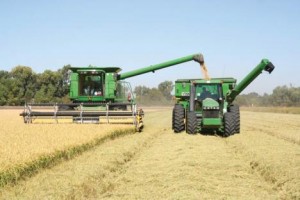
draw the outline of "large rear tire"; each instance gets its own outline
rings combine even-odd
[[[194,134],[198,133],[198,122],[197,118],[196,113],[192,111],[193,112],[188,112],[187,115],[187,133],[190,134]]]
[[[234,133],[240,133],[240,113],[239,106],[237,105],[231,105],[229,108],[229,112],[232,113],[234,120],[233,118],[234,124]]]
[[[233,115],[231,112],[228,112],[224,114],[224,129],[223,136],[226,137],[230,136],[230,135],[234,134],[235,130],[234,116]]]
[[[181,104],[175,104],[173,111],[173,114],[172,125],[175,133],[178,133],[184,130],[185,128],[184,120],[185,116],[185,110]]]

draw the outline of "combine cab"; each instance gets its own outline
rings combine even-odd
[[[40,104],[30,103],[26,104],[24,110],[20,115],[23,116],[25,123],[31,123],[40,121],[45,122],[50,122],[91,123],[129,123],[134,125],[137,131],[141,131],[143,127],[143,118],[144,112],[136,105],[130,84],[124,81],[124,79],[151,72],[193,60],[199,63],[203,63],[203,58],[202,54],[194,54],[154,65],[153,65],[128,72],[120,74],[121,68],[115,67],[74,67],[70,68],[70,91],[69,96],[72,103],[64,104],[51,103],[45,104]]]

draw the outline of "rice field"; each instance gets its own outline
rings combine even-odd
[[[28,167],[33,167],[27,165],[36,165],[36,162],[40,159],[48,159],[57,155],[65,151],[77,151],[76,147],[84,145],[79,148],[89,148],[84,146],[93,146],[93,144],[102,138],[106,138],[112,135],[115,131],[120,130],[133,132],[132,126],[128,125],[104,124],[98,125],[100,124],[24,124],[22,117],[18,117],[21,110],[0,110],[0,125],[1,129],[0,136],[0,174],[15,168],[17,166],[18,170]]]
[[[184,133],[174,134],[171,129],[171,109],[152,109],[145,113],[145,130],[140,134],[128,134],[113,140],[108,140],[66,162],[61,162],[51,167],[43,169],[33,176],[23,181],[19,181],[13,185],[8,185],[0,189],[0,198],[7,199],[300,199],[300,115],[242,111],[241,116],[241,133],[228,138],[222,138],[217,136],[195,135],[189,135]],[[83,135],[97,134],[93,131],[82,131]],[[63,140],[51,139],[51,130],[48,140],[54,140],[58,143],[63,143]],[[81,125],[69,125],[64,128],[78,127],[78,132]],[[66,145],[76,145],[76,140],[71,144],[65,144],[58,148],[62,148]],[[82,125],[86,127],[94,127],[90,130],[98,129],[92,125]],[[31,125],[33,130],[35,126],[42,129],[41,125]],[[61,125],[55,125],[56,133]],[[78,138],[85,138],[78,133]],[[1,146],[6,144],[1,142]]]
[[[262,112],[281,113],[296,114],[300,114],[300,107],[241,107],[241,110],[245,111]]]

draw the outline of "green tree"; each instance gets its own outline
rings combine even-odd
[[[60,86],[57,91],[56,95],[61,98],[68,98],[69,86],[69,78],[70,73],[69,68],[70,70],[71,65],[66,65],[61,69],[60,69],[57,71],[59,75],[59,86]]]
[[[42,73],[38,75],[37,80],[37,91],[35,95],[35,102],[39,103],[52,102],[59,102],[66,101],[64,100],[67,95],[68,91],[68,70],[70,66],[65,66],[57,71],[46,70]]]
[[[49,101],[58,102],[68,102],[69,80],[69,72],[70,65],[67,65],[57,71],[46,70],[42,73],[38,74],[34,73],[30,67],[24,66],[17,66],[11,70],[11,72],[4,71],[0,71],[0,105],[22,105],[26,102],[32,102],[35,97],[35,102],[51,102]]]
[[[149,88],[145,86],[136,86],[134,90],[134,92],[136,95],[137,96],[147,96],[149,94],[150,88]]]
[[[296,88],[297,87],[291,87],[290,91],[291,89],[291,93],[290,96],[292,103],[293,101],[293,106],[300,106],[300,87]]]
[[[170,100],[172,99],[171,92],[172,91],[174,86],[173,85],[171,81],[166,81],[159,84],[158,88],[149,88],[145,86],[139,86],[135,87],[134,91],[136,98],[137,103],[138,103],[142,105],[168,105],[172,102]]]
[[[8,99],[8,101],[10,105],[20,105],[25,103],[26,102],[31,100],[34,95],[35,91],[36,75],[32,70],[30,67],[24,66],[18,66],[14,68],[13,68],[10,74],[11,83],[11,90],[12,94],[10,95],[10,99]]]
[[[292,85],[289,87],[285,85],[283,86],[279,86],[274,89],[270,99],[271,99],[274,106],[299,106],[300,104],[300,87],[293,87]]]
[[[254,92],[252,92],[248,94],[244,94],[237,96],[237,97],[234,103],[235,103],[241,106],[260,106],[262,101],[261,97],[258,93]]]
[[[174,85],[172,81],[165,81],[161,83],[158,86],[158,90],[162,93],[166,100],[171,100],[172,98],[172,97],[171,93],[174,87]]]
[[[152,102],[156,104],[165,104],[166,102],[166,100],[161,92],[158,88],[153,88],[149,91],[148,98],[151,102]]]
[[[9,87],[10,83],[9,78],[9,73],[6,71],[1,70],[0,73],[0,106],[6,105],[7,104],[7,100],[9,92]]]
[[[150,90],[151,89],[145,86],[136,86],[134,90],[135,95],[137,103],[141,104],[145,103],[145,100],[147,103],[147,100]]]
[[[49,84],[50,85],[42,85],[40,89],[36,92],[35,97],[35,102],[38,103],[43,103],[56,102],[56,99],[54,94],[56,89],[55,88],[54,86]]]
[[[273,91],[272,95],[272,99],[273,105],[278,106],[288,106],[292,105],[292,102],[290,98],[290,92],[287,86],[277,86]]]

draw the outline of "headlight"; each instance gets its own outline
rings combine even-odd
[[[217,106],[213,106],[215,107],[203,107],[204,110],[219,110],[219,107]]]

